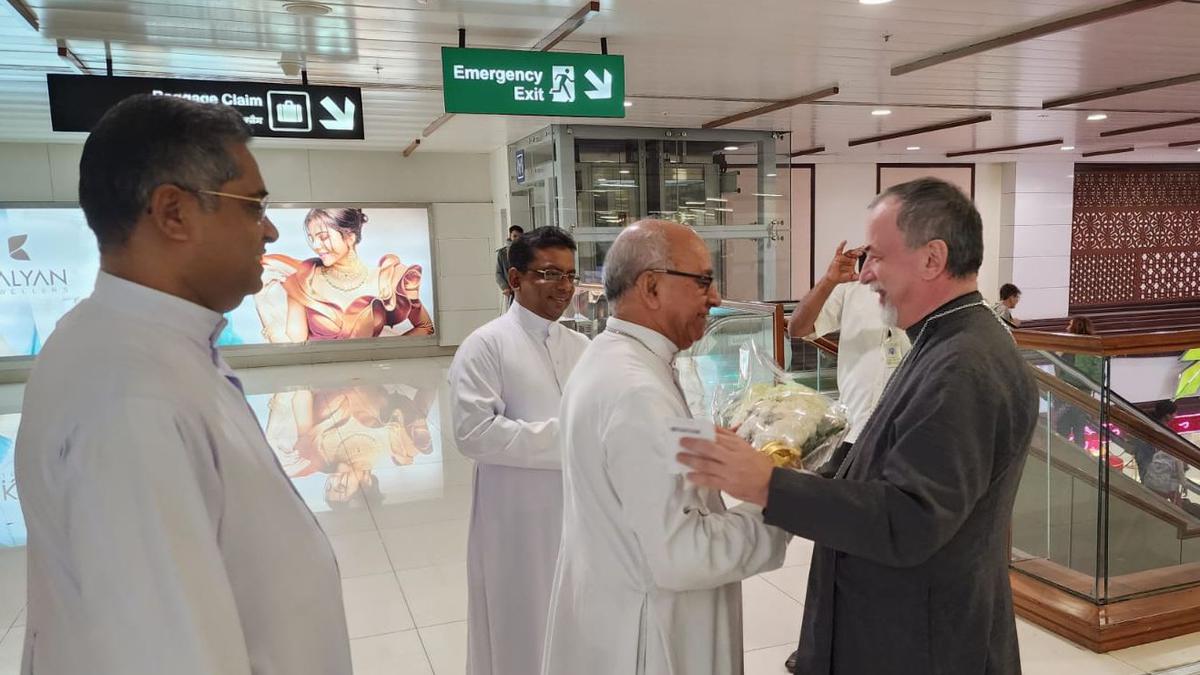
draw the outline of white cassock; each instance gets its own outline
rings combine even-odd
[[[605,332],[596,338],[580,361],[563,395],[561,418],[564,453],[564,513],[562,542],[552,597],[543,675],[736,675],[742,673],[741,579],[782,566],[789,535],[764,524],[760,509],[746,503],[727,510],[718,493],[697,488],[668,469],[679,448],[670,446],[662,430],[666,419],[691,416],[673,375],[672,360],[678,350],[668,338],[646,327],[610,318]]]
[[[468,674],[473,675],[536,675],[540,670],[546,620],[562,524],[562,465],[557,415],[563,386],[590,341],[583,335],[540,317],[514,302],[507,313],[473,332],[458,349],[449,373],[455,436],[459,450],[476,461],[468,550]]]
[[[242,393],[239,382],[213,346],[226,323],[220,314],[175,297],[101,273],[92,295],[64,317],[42,351],[26,388],[16,451],[17,482],[28,528],[28,612],[22,673],[38,675],[349,675],[352,667],[337,564],[324,533],[280,467]]]

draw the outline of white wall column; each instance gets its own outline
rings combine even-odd
[[[1004,165],[1002,182],[1000,256],[1000,283],[1012,282],[1022,290],[1021,303],[1014,314],[1019,318],[1028,319],[1066,317],[1068,313],[1074,164],[1070,161],[1018,162]]]

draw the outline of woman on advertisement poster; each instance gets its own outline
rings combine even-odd
[[[370,267],[360,259],[357,252],[367,217],[361,208],[316,208],[309,211],[304,222],[308,244],[317,257],[301,261],[282,254],[264,255],[263,290],[255,296],[256,308],[263,327],[263,337],[270,343],[290,343],[390,336],[433,335],[434,325],[419,297],[422,268],[418,265],[404,265],[396,255],[384,255],[377,267]]]

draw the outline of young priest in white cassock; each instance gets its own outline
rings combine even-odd
[[[454,428],[459,451],[476,461],[473,502],[468,543],[468,675],[536,675],[540,670],[547,613],[562,524],[562,482],[558,414],[560,398],[570,373],[588,345],[587,338],[556,323],[573,297],[575,278],[574,241],[565,231],[547,226],[529,232],[510,244],[508,278],[515,300],[506,314],[473,332],[461,345],[449,370]]]
[[[740,675],[742,671],[741,579],[783,565],[788,534],[764,524],[760,508],[745,505],[726,510],[718,492],[698,489],[672,470],[676,447],[664,431],[667,419],[691,417],[671,367],[674,356],[704,335],[709,308],[719,304],[707,248],[691,229],[672,223],[645,220],[622,231],[607,254],[604,272],[606,291],[616,315],[583,355],[564,393],[561,410],[564,484],[563,540],[556,572],[542,675]]]

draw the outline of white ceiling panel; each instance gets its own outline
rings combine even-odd
[[[599,37],[608,37],[611,52],[625,55],[629,100],[625,125],[688,127],[835,84],[842,90],[836,97],[736,123],[732,128],[788,131],[792,148],[827,145],[829,155],[865,158],[918,146],[924,159],[963,149],[1020,144],[1061,137],[1079,152],[1132,145],[1139,151],[1118,157],[1195,157],[1194,149],[1166,150],[1167,142],[1200,138],[1200,125],[1101,139],[1100,131],[1200,116],[1200,82],[1096,101],[1067,109],[1040,110],[1044,100],[1200,72],[1200,3],[1182,1],[1001,48],[896,77],[889,75],[893,66],[1060,17],[1112,4],[1093,0],[899,0],[871,7],[852,0],[602,0],[601,10],[556,49],[597,52]],[[299,17],[285,11],[283,0],[29,0],[42,25],[35,31],[4,2],[0,9],[0,140],[61,141],[78,137],[50,132],[44,77],[47,72],[77,72],[56,54],[55,40],[62,37],[93,72],[103,73],[107,41],[117,75],[198,77],[287,81],[278,62],[289,52],[305,59],[311,82],[363,86],[367,140],[338,146],[403,149],[442,113],[440,47],[457,45],[457,28],[466,27],[469,46],[525,49],[533,45],[583,4],[583,0],[327,0],[333,11],[322,17]],[[459,115],[422,143],[422,151],[485,152],[530,133],[553,119]],[[991,122],[854,147],[849,140],[982,114],[992,113]],[[1064,152],[1052,147],[1018,153],[1041,156]],[[1087,122],[1089,111],[1107,111],[1107,121]],[[870,116],[873,107],[890,107],[888,117]]]

